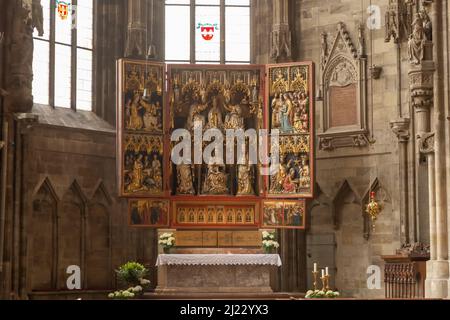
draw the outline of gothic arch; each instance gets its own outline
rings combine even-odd
[[[332,200],[333,206],[333,210],[332,214],[333,214],[334,225],[336,230],[340,228],[340,224],[342,219],[342,214],[341,209],[344,205],[349,204],[356,204],[360,205],[361,201],[361,197],[358,194],[356,190],[346,178],[341,184]]]
[[[36,187],[32,197],[32,211],[29,226],[31,227],[28,232],[27,242],[28,258],[27,264],[28,286],[32,291],[42,291],[56,289],[57,244],[57,211],[59,199],[48,177],[46,177]]]
[[[103,182],[100,181],[95,188],[92,196],[88,203],[88,207],[86,219],[86,246],[85,250],[86,272],[86,287],[89,289],[106,289],[112,287],[113,274],[108,270],[111,270],[111,208],[112,200]]]
[[[83,276],[85,268],[84,258],[85,234],[85,226],[86,206],[87,200],[76,180],[75,179],[63,196],[60,208],[58,212],[58,289],[66,289],[66,281],[67,277],[66,268],[72,265],[80,266]]]

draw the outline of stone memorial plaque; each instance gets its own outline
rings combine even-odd
[[[358,125],[357,112],[357,84],[351,84],[344,87],[332,86],[330,87],[329,102],[330,108],[330,112],[329,117],[330,127],[340,127],[347,126]]]

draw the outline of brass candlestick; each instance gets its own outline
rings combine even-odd
[[[325,287],[326,291],[324,292],[328,292],[330,289],[329,285],[330,275],[325,275]]]
[[[318,290],[317,289],[317,278],[319,274],[319,273],[320,272],[316,271],[311,272],[313,273],[313,277],[314,281],[313,283],[314,291]]]
[[[326,281],[327,277],[325,274],[324,276],[320,278],[322,282],[322,291],[325,292],[326,292],[326,285],[327,287]]]

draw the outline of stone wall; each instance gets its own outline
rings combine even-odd
[[[67,290],[66,282],[68,275],[65,270],[71,265],[81,266],[82,290],[107,290],[116,287],[117,283],[114,270],[127,261],[139,261],[148,265],[152,272],[151,276],[152,284],[156,285],[156,275],[153,267],[156,260],[156,237],[154,231],[133,229],[128,226],[127,215],[127,202],[117,197],[116,170],[115,129],[89,111],[75,114],[70,110],[60,109],[53,110],[49,107],[35,106],[32,113],[40,119],[24,133],[21,140],[22,150],[17,156],[21,158],[22,188],[21,196],[22,210],[20,217],[19,235],[12,240],[19,245],[19,260],[20,280],[6,279],[5,284],[18,289],[18,294],[21,298],[43,296],[51,296],[51,292],[59,290]],[[7,258],[8,262],[16,259],[14,249]]]
[[[377,80],[368,79],[367,83],[368,93],[367,97],[370,134],[376,142],[366,147],[348,147],[327,151],[317,150],[317,165],[316,169],[318,188],[317,199],[311,204],[310,227],[308,234],[308,278],[314,261],[322,266],[333,262],[328,260],[330,246],[336,245],[334,266],[337,286],[345,296],[351,296],[359,298],[372,297],[377,298],[384,297],[384,290],[368,290],[366,283],[366,270],[371,265],[377,265],[383,268],[381,256],[395,253],[401,242],[398,141],[390,128],[390,122],[396,118],[398,81],[396,46],[392,43],[384,43],[384,14],[388,1],[384,0],[375,3],[381,7],[382,21],[381,29],[371,31],[364,27],[369,65],[375,64],[383,67],[381,78]],[[335,1],[325,1],[297,0],[295,4],[297,53],[296,61],[313,60],[316,64],[316,88],[320,87],[321,32],[327,32],[331,39],[335,36],[338,22],[344,22],[353,42],[358,44],[358,23],[366,25],[368,1],[341,0]],[[375,230],[366,241],[364,235],[363,205],[367,202],[367,194],[372,185],[377,185],[379,194],[384,199],[384,207]],[[407,98],[408,78],[404,76],[401,84],[402,112],[403,116],[409,116],[409,102]],[[323,103],[318,101],[316,105],[316,133],[322,132],[320,121],[323,109]],[[408,68],[406,46],[403,44],[401,68],[406,76]],[[428,227],[424,225],[424,234]]]

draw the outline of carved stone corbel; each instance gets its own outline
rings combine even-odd
[[[420,151],[421,153],[426,155],[429,154],[433,154],[435,151],[435,133],[423,133],[418,137],[419,141],[419,145]]]
[[[390,122],[390,124],[391,128],[394,134],[396,135],[399,142],[402,143],[408,142],[410,139],[410,132],[409,128],[410,124],[410,120],[407,118],[403,118],[398,120]]]
[[[14,114],[14,116],[15,121],[17,121],[19,130],[21,134],[25,134],[29,133],[32,128],[39,122],[39,117],[37,114],[25,113],[18,113]]]

